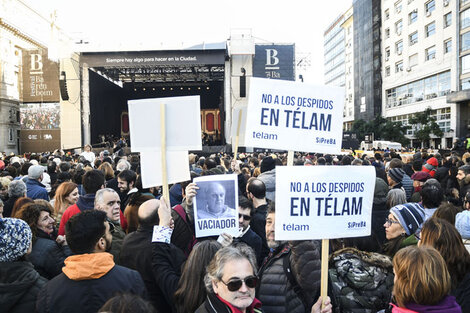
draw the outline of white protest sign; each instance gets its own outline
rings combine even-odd
[[[142,184],[144,188],[148,188],[163,185],[162,174],[162,162],[161,151],[143,151],[140,153],[141,161]],[[188,163],[188,151],[167,151],[167,171],[168,179],[167,184],[177,183],[190,180],[190,173]]]
[[[289,166],[276,166],[276,187],[275,240],[293,240],[326,239],[367,236],[371,234],[371,217],[375,184],[375,168],[371,166],[311,166],[307,167]]]
[[[341,149],[343,121],[344,93],[344,88],[327,86],[317,86],[287,81],[256,78],[251,78],[248,105],[244,146],[308,152],[333,153],[339,153]]]
[[[242,118],[240,123],[240,127],[239,136],[238,146],[245,146],[245,137],[246,119],[247,107],[246,105],[242,105],[240,106],[234,107],[232,117],[231,138],[233,148],[236,144],[235,140],[236,141],[238,122],[240,111],[242,112]]]
[[[199,188],[193,201],[196,237],[202,237],[219,235],[225,232],[235,237],[239,235],[238,214],[238,178],[234,173],[229,175],[212,175],[195,178],[194,181]]]
[[[174,97],[132,100],[128,101],[131,148],[133,152],[151,151],[160,150],[161,142],[160,119],[160,104],[165,102],[166,144],[167,142],[166,150],[178,150],[182,151],[193,150],[202,150],[200,108],[200,96],[188,96],[186,97]]]

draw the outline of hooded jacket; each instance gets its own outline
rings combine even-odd
[[[0,263],[0,310],[3,312],[15,313],[34,312],[36,299],[37,295],[42,287],[47,283],[47,279],[41,276],[35,271],[33,266],[30,262],[22,261],[16,261],[18,262]]]
[[[375,312],[387,308],[390,301],[394,278],[393,271],[393,265],[390,257],[376,253],[372,253],[358,250],[354,248],[346,248],[337,251],[330,256],[329,267],[329,276],[331,280],[334,301],[337,305],[334,312]]]
[[[145,298],[146,294],[145,286],[139,273],[135,271],[115,264],[111,254],[105,252],[98,253],[74,255],[69,257],[65,260],[65,266],[62,273],[47,283],[45,287],[41,290],[38,296],[36,306],[36,311],[40,313],[48,312],[93,313],[97,312],[105,302],[119,292],[123,292],[135,294]]]
[[[438,303],[434,305],[422,305],[411,303],[406,305],[407,308],[401,308],[393,305],[392,313],[440,313],[444,312],[449,313],[461,313],[462,311],[460,307],[453,296],[448,296]]]

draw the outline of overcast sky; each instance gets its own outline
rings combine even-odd
[[[323,85],[323,33],[330,23],[352,5],[352,0],[337,0],[325,1],[313,0],[307,1],[293,0],[268,0],[201,0],[197,1],[159,0],[83,0],[79,1],[63,0],[22,0],[46,16],[55,10],[57,14],[57,25],[70,33],[79,34],[92,44],[99,44],[103,49],[121,47],[147,47],[151,45],[164,47],[187,46],[191,44],[205,42],[220,42],[228,39],[232,29],[251,29],[251,33],[259,42],[296,43],[296,52],[311,53],[311,66],[304,76],[307,82]]]

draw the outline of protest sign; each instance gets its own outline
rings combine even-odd
[[[235,236],[239,235],[238,215],[238,178],[235,174],[228,175],[216,175],[204,176],[193,179],[198,187],[197,194],[193,201],[195,223],[196,237],[204,237],[208,236],[219,235],[223,233],[227,233]]]
[[[298,151],[328,153],[337,153],[341,150],[343,122],[344,88],[327,86],[317,86],[286,81],[255,78],[251,78],[247,112],[246,126],[244,142],[244,146]]]
[[[174,97],[132,100],[128,101],[131,148],[133,152],[160,150],[161,143],[160,116],[160,104],[164,102],[165,106],[166,134],[167,150],[177,151],[202,150],[200,110],[200,96],[188,96],[186,97]]]
[[[323,166],[301,167],[277,167],[276,168],[276,213],[275,240],[293,240],[326,239],[367,236],[371,234],[371,216],[375,183],[375,169],[371,166]]]
[[[188,151],[166,151],[166,158],[167,162],[166,166],[168,175],[167,182],[163,182],[162,159],[161,151],[142,151],[140,155],[142,179],[142,184],[144,188],[148,188],[157,186],[161,186],[164,184],[172,184],[190,180],[190,173],[188,165]]]

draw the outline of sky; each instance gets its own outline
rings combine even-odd
[[[246,28],[259,43],[296,43],[296,53],[310,54],[311,66],[303,75],[306,82],[323,85],[323,35],[326,28],[352,5],[352,0],[332,0],[328,1],[312,0],[269,1],[261,0],[180,0],[163,1],[159,0],[83,0],[79,1],[63,0],[21,0],[47,17],[55,11],[57,16],[56,24],[67,32],[88,42],[90,46],[99,46],[101,50],[126,50],[129,46],[135,50],[151,47],[170,48],[187,46],[198,43],[222,42],[228,39],[232,31]]]

